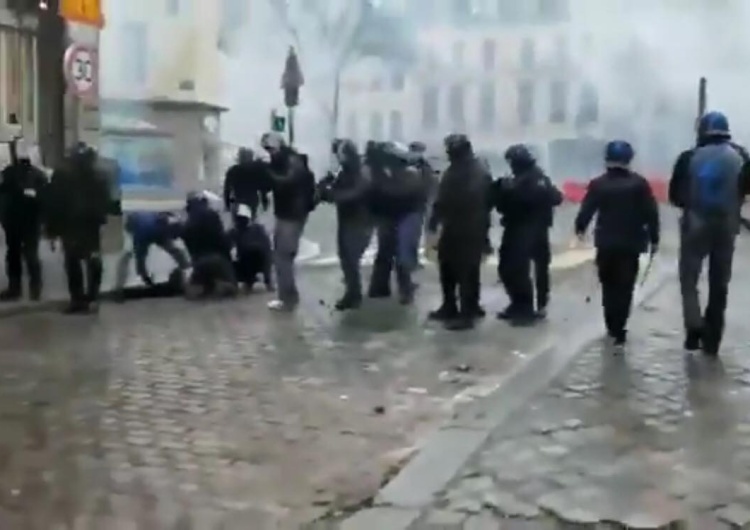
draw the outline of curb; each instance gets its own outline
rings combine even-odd
[[[599,319],[589,322],[567,336],[565,341],[542,349],[508,375],[498,389],[485,398],[472,404],[449,423],[427,438],[419,453],[388,483],[377,493],[372,507],[355,514],[341,523],[340,530],[410,530],[433,500],[435,495],[444,489],[459,473],[468,460],[480,450],[490,436],[509,416],[565,370],[586,347],[603,335],[603,326]],[[653,273],[643,287],[636,292],[634,308],[640,307],[660,291],[677,273],[674,263],[660,260],[655,264]]]

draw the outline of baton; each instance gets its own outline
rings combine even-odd
[[[643,287],[652,269],[655,253],[650,253],[648,261],[645,268],[640,282],[639,283],[639,288]]]

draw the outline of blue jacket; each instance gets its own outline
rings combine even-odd
[[[133,249],[137,263],[144,262],[148,254],[151,245],[173,240],[179,237],[179,229],[172,226],[169,222],[169,214],[165,212],[140,211],[127,214],[125,222],[125,229],[131,236]]]

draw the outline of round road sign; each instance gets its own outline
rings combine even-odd
[[[66,51],[64,59],[64,71],[69,89],[72,93],[80,97],[92,96],[95,92],[98,74],[97,53],[93,48],[77,44],[72,44]]]

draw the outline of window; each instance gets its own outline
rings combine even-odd
[[[498,17],[501,21],[510,22],[519,22],[523,17],[524,9],[522,5],[524,1],[520,0],[497,0],[497,9]]]
[[[465,120],[464,98],[465,100],[464,87],[461,85],[455,85],[451,87],[449,94],[448,109],[451,125],[455,130],[456,132],[463,131],[466,125]]]
[[[147,31],[145,24],[141,22],[130,22],[122,25],[121,36],[121,49],[128,50],[128,53],[123,56],[120,61],[121,69],[121,77],[124,83],[129,84],[143,84],[147,82],[149,73]]]
[[[567,110],[568,88],[566,83],[562,81],[553,81],[550,86],[550,104],[549,121],[552,123],[564,123],[567,116]]]
[[[434,128],[438,126],[439,122],[439,89],[433,86],[424,88],[422,95],[422,128]]]
[[[569,9],[568,0],[538,0],[538,15],[541,20],[549,22],[559,22],[567,20],[569,14],[568,9]]]
[[[532,124],[534,120],[535,108],[534,109],[535,93],[535,87],[533,81],[527,80],[522,80],[518,82],[517,91],[518,91],[517,100],[517,113],[520,126],[527,126]]]
[[[462,66],[464,62],[465,49],[465,45],[463,41],[458,41],[453,44],[452,49],[452,61],[455,66]]]
[[[494,70],[496,66],[496,42],[492,39],[485,39],[482,46],[482,60],[483,66],[485,70],[490,71]]]
[[[405,84],[405,77],[404,73],[399,71],[393,74],[391,78],[391,86],[392,90],[396,91],[400,91],[404,90]]]
[[[383,140],[384,132],[384,126],[383,117],[381,113],[377,112],[373,112],[370,116],[369,131],[369,135],[370,139],[378,141]]]
[[[180,0],[167,0],[167,13],[171,16],[175,16],[179,15],[180,9]]]
[[[479,125],[480,129],[486,132],[490,132],[494,129],[496,113],[496,95],[494,83],[484,83],[480,89],[479,108]]]
[[[0,30],[0,37],[2,38],[3,50],[3,64],[2,79],[5,99],[4,104],[5,115],[1,118],[10,122],[10,117],[14,116],[16,120],[20,120],[22,109],[22,95],[18,88],[22,82],[21,72],[22,68],[21,59],[22,55],[20,47],[21,43],[20,34],[11,30]]]
[[[36,119],[37,90],[36,69],[36,39],[31,35],[25,35],[22,37],[23,43],[22,50],[23,54],[22,67],[23,90],[22,115],[23,123],[28,124],[35,123]]]
[[[536,58],[536,50],[534,40],[527,38],[522,41],[520,53],[520,65],[521,69],[525,70],[529,70],[535,68]]]
[[[570,64],[570,45],[569,40],[565,35],[557,37],[555,43],[556,63],[558,67],[563,68]]]
[[[599,116],[599,100],[596,88],[590,83],[586,83],[582,88],[578,113],[576,119],[576,124],[583,125],[597,123]]]
[[[395,110],[390,112],[390,116],[389,123],[390,127],[389,132],[389,140],[398,142],[403,140],[404,135],[403,126],[403,121],[401,112]]]

